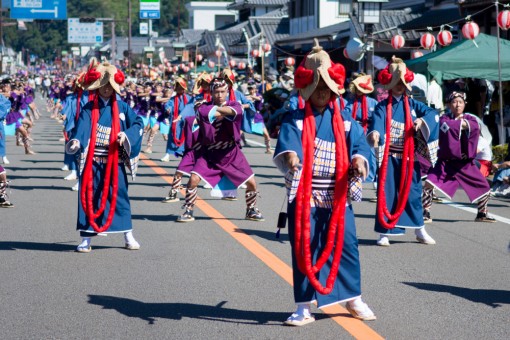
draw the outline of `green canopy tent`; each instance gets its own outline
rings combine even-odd
[[[440,83],[444,80],[463,78],[472,78],[487,79],[493,81],[499,81],[498,66],[498,41],[497,37],[480,33],[476,38],[475,42],[468,40],[461,41],[435,52],[427,54],[422,57],[406,61],[407,68],[415,72],[425,74],[429,73],[433,77]],[[501,65],[501,80],[504,81],[510,80],[510,41],[502,39],[500,41]]]
[[[480,33],[475,40],[465,40],[461,41],[435,52],[427,54],[422,57],[406,61],[407,67],[414,72],[421,73],[435,78],[440,85],[443,80],[448,80],[460,78],[470,78],[487,79],[493,81],[510,81],[510,41]],[[500,108],[501,124],[500,128],[503,128],[502,119],[502,108]],[[499,51],[500,63],[498,63],[498,39],[499,41]],[[503,133],[500,133],[500,142],[502,142],[502,137]]]

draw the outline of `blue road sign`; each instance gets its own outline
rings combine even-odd
[[[15,19],[36,19],[59,20],[67,20],[67,0],[11,0],[10,18]]]
[[[140,19],[160,19],[160,11],[152,10],[140,10]]]

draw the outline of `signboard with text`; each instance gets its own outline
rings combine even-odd
[[[42,20],[40,19],[55,20],[65,20],[67,17],[67,0],[11,0],[10,18],[15,19],[35,19]]]
[[[140,19],[159,19],[160,17],[160,0],[140,0]]]
[[[79,21],[79,18],[68,18],[68,43],[90,44],[103,43],[103,23],[99,21],[92,23],[84,23]]]

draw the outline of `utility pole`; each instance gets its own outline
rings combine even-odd
[[[128,70],[131,71],[131,46],[132,30],[131,25],[132,27],[131,4],[131,0],[128,0]]]

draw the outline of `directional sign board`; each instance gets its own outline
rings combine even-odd
[[[91,23],[80,23],[78,18],[68,18],[68,43],[91,44],[99,43],[99,44],[103,42],[103,23],[98,21]]]
[[[67,0],[11,0],[10,18],[15,19],[36,19],[59,20],[65,20],[67,17]]]
[[[158,0],[140,0],[140,19],[159,19],[160,17],[160,1]]]

